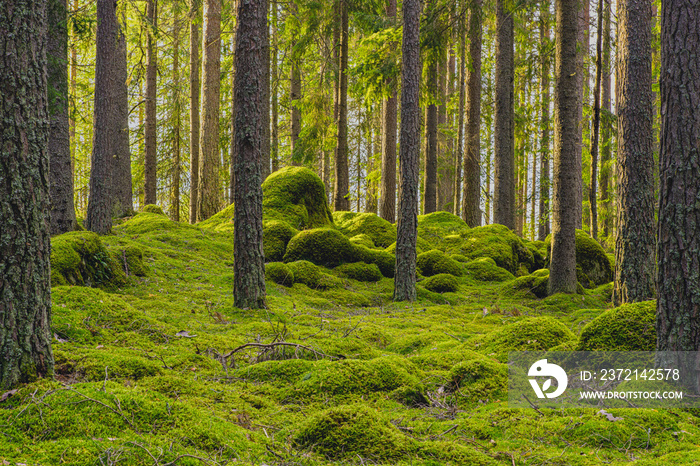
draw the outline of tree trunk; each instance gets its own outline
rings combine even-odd
[[[580,169],[576,159],[577,134],[580,123],[580,116],[577,103],[578,96],[577,73],[577,39],[579,25],[577,6],[579,2],[575,0],[556,0],[556,41],[554,145],[554,156],[551,257],[549,283],[549,294],[562,293],[575,293],[577,287],[575,234],[577,218],[578,188],[576,178],[581,176]]]
[[[201,16],[201,12],[199,8],[199,0],[190,0],[190,69],[189,73],[190,87],[190,190],[189,220],[191,224],[198,222],[197,213],[197,209],[199,194],[199,160],[200,112],[199,104],[200,98],[200,78],[199,41],[199,23]]]
[[[144,169],[145,179],[145,204],[157,204],[156,194],[157,178],[157,140],[156,123],[157,115],[156,111],[157,95],[157,0],[147,0],[147,50],[145,120],[145,165]]]
[[[291,69],[290,84],[291,118],[291,147],[292,165],[301,165],[304,155],[300,151],[298,147],[298,141],[301,128],[301,108],[298,106],[301,105],[300,99],[302,98],[301,78],[300,63],[301,57],[296,45],[296,31],[290,45],[291,49]],[[297,16],[297,6],[293,0],[290,4],[290,13]]]
[[[505,0],[497,0],[496,28],[497,30],[495,68],[496,79],[495,92],[495,117],[494,159],[495,167],[494,205],[494,223],[502,224],[511,229],[515,229],[515,192],[514,149],[514,55],[513,9],[507,7],[511,4]]]
[[[436,178],[437,182],[436,187],[436,210],[441,211],[445,211],[445,205],[448,201],[447,189],[446,188],[451,182],[448,170],[449,166],[446,162],[449,158],[449,154],[447,146],[447,138],[444,131],[447,121],[447,109],[446,105],[447,87],[447,59],[446,48],[440,47],[438,51],[438,102],[437,135],[437,150],[436,159],[437,163]]]
[[[341,16],[341,31],[340,66],[339,71],[340,77],[338,115],[338,131],[335,162],[334,207],[336,211],[346,211],[350,210],[350,203],[348,198],[349,190],[348,142],[347,96],[348,86],[348,41],[349,37],[348,30],[349,25],[348,6],[347,0],[340,0]]]
[[[590,179],[589,190],[590,220],[590,231],[591,235],[594,239],[598,238],[597,192],[599,141],[600,117],[601,108],[600,103],[600,93],[602,77],[602,56],[603,16],[604,0],[599,0],[598,12],[596,50],[596,78],[594,92],[594,100],[593,133],[591,139],[591,148],[590,152],[591,156]]]
[[[263,49],[268,53],[263,58],[264,75],[262,103],[263,128],[262,151],[262,161],[261,184],[271,172],[271,126],[270,103],[271,85],[270,80],[271,76],[270,43],[270,34],[268,22],[268,15],[270,7],[269,0],[259,0],[265,4],[264,19],[264,26],[262,30]]]
[[[49,121],[47,95],[46,58],[47,2],[18,0],[0,3],[0,48],[3,52],[0,59],[0,115],[0,131],[3,135],[3,147],[0,153],[0,217],[2,221],[2,240],[0,244],[0,358],[0,390],[5,391],[18,384],[33,382],[37,377],[52,376],[54,365],[51,343],[50,235],[49,146]],[[58,5],[51,4],[51,20],[55,19]]]
[[[233,164],[235,168],[234,207],[234,305],[239,308],[265,308],[265,273],[263,249],[262,204],[262,178],[263,144],[266,107],[265,103],[266,71],[265,61],[269,61],[269,47],[263,37],[267,28],[267,0],[262,0],[238,1],[235,61],[236,73],[234,91],[235,123],[232,143],[236,146]]]
[[[578,177],[574,180],[576,183],[578,199],[576,205],[577,212],[576,217],[576,228],[582,228],[583,220],[583,181],[582,176],[583,124],[584,124],[583,115],[584,101],[587,101],[588,73],[588,66],[586,59],[589,54],[589,32],[590,10],[589,0],[581,0],[577,6],[579,26],[577,39],[578,45],[576,60],[578,64],[576,77],[577,79],[577,99],[576,104],[580,123],[576,134],[577,142],[575,150]]]
[[[466,84],[466,46],[465,15],[462,15],[459,26],[459,59],[460,63],[459,78],[459,88],[457,124],[458,128],[457,147],[455,170],[454,209],[453,213],[458,216],[463,215],[465,209],[461,205],[463,197],[462,194],[462,165],[466,163],[464,155],[464,123]]]
[[[550,42],[549,23],[550,19],[549,8],[549,0],[542,2],[540,12],[540,54],[541,74],[540,78],[541,116],[540,125],[541,129],[540,142],[540,188],[538,234],[538,240],[543,241],[550,232],[549,219],[550,186],[549,171],[549,161],[550,151],[549,147],[550,131],[550,117],[549,113],[550,97],[549,87],[550,83]]]
[[[438,92],[438,72],[439,50],[434,47],[427,51],[427,91],[429,98],[426,113],[425,129],[426,133],[424,176],[423,214],[428,214],[437,211],[437,165],[438,135],[438,107],[436,103],[439,99]],[[429,16],[434,16],[435,0],[432,0],[427,7],[430,11]],[[433,25],[434,30],[438,25]],[[433,30],[432,34],[437,34]]]
[[[233,203],[234,198],[235,180],[235,166],[234,162],[236,159],[236,144],[233,143],[235,134],[236,108],[233,96],[235,95],[235,80],[236,70],[235,61],[236,39],[238,18],[236,15],[233,27],[234,31],[231,35],[231,49],[233,56],[233,62],[231,66],[230,78],[231,100],[231,118],[230,122],[231,142],[229,146],[229,179],[228,202],[229,204]],[[232,8],[236,13],[238,9],[239,0],[234,0],[232,3]]]
[[[388,86],[391,90],[391,96],[383,101],[382,112],[383,123],[382,130],[382,148],[381,179],[379,199],[380,204],[379,208],[380,212],[380,216],[391,223],[395,223],[396,199],[396,157],[397,135],[397,95],[394,82],[389,82]],[[396,0],[387,0],[386,13],[393,25],[396,21],[397,7]]]
[[[618,66],[616,76],[616,102],[618,113],[618,148],[616,160],[616,173],[617,177],[616,264],[613,300],[616,304],[652,299],[655,295],[654,274],[654,253],[655,241],[653,169],[652,128],[651,21],[651,3],[640,0],[621,0],[618,4]]]
[[[66,0],[49,0],[48,5],[48,24],[47,63],[49,88],[48,92],[50,125],[49,144],[51,211],[51,234],[56,235],[75,230],[77,226],[73,194],[73,175],[70,138],[71,126],[69,121],[67,48],[68,40]]]
[[[601,133],[600,170],[600,214],[602,226],[602,235],[607,239],[611,233],[612,227],[612,213],[610,207],[610,182],[611,162],[612,158],[611,153],[612,140],[611,129],[611,121],[612,117],[611,112],[611,8],[609,4],[606,4],[603,17],[604,21],[602,67],[603,65],[602,78],[602,104]]]
[[[471,4],[471,11],[469,19],[470,66],[467,78],[467,110],[466,147],[464,165],[464,188],[462,212],[464,221],[471,227],[481,226],[480,194],[481,190],[480,162],[481,77],[482,10],[481,5],[481,0],[473,0]]]
[[[172,102],[173,106],[172,123],[173,132],[172,153],[171,193],[170,198],[170,218],[174,221],[180,222],[180,187],[181,165],[180,136],[180,113],[181,109],[180,94],[179,46],[180,42],[179,36],[180,32],[179,2],[176,0],[173,3],[173,23],[172,27],[173,45],[173,75]]]
[[[207,219],[219,211],[221,204],[220,179],[219,128],[220,92],[220,60],[221,38],[220,34],[221,18],[221,0],[205,0],[204,7],[202,76],[202,115],[200,141],[198,216],[198,222]]]
[[[419,34],[420,2],[416,0],[403,0],[403,22],[401,108],[400,164],[401,172],[399,198],[399,211],[397,225],[397,232],[394,301],[414,301],[416,297],[416,256],[418,197],[420,154],[420,94],[421,72]]]
[[[279,170],[279,131],[278,122],[279,116],[278,111],[278,87],[279,83],[278,74],[278,54],[277,50],[278,46],[278,34],[279,36],[278,26],[277,11],[278,7],[276,3],[271,3],[272,7],[272,47],[271,71],[270,75],[271,83],[271,138],[271,144],[270,153],[272,167],[271,168],[272,172]]]

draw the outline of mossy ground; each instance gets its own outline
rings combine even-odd
[[[66,285],[53,287],[53,323],[56,378],[26,385],[0,403],[0,464],[148,465],[159,464],[263,464],[548,465],[698,464],[700,419],[686,412],[621,409],[611,411],[622,420],[612,423],[592,409],[548,410],[508,409],[504,385],[504,360],[508,350],[576,345],[582,328],[611,307],[607,287],[587,290],[581,295],[557,295],[543,298],[505,286],[515,281],[477,281],[468,270],[456,277],[457,291],[438,294],[422,288],[417,303],[392,303],[393,280],[384,276],[375,282],[360,282],[326,267],[296,261],[276,266],[292,268],[293,283],[267,281],[269,309],[256,311],[233,308],[233,242],[230,232],[175,223],[158,214],[140,213],[100,239],[107,250],[134,246],[143,253],[143,276],[131,274],[125,282],[108,290]],[[464,234],[458,221],[453,224],[459,235]]]

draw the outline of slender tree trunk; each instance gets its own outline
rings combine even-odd
[[[170,216],[173,221],[180,221],[180,188],[181,166],[180,135],[181,128],[180,121],[181,104],[180,99],[180,80],[179,59],[180,31],[179,2],[175,0],[172,5],[173,11],[173,23],[172,27],[173,47],[173,86],[172,91],[173,113],[172,118],[173,132],[172,155],[173,159],[172,163],[170,207]]]
[[[272,114],[271,131],[271,154],[272,172],[279,170],[279,132],[278,121],[279,117],[278,112],[278,87],[279,83],[278,74],[278,37],[279,33],[278,28],[278,8],[276,3],[271,3],[272,7],[272,13],[271,17],[272,25],[272,38],[271,81],[271,110]]]
[[[582,228],[583,222],[583,209],[584,189],[582,175],[583,127],[584,123],[583,114],[584,102],[587,102],[588,74],[588,66],[587,59],[589,55],[589,33],[590,9],[589,0],[580,0],[577,7],[578,11],[579,25],[577,41],[578,41],[577,57],[578,71],[576,75],[578,89],[576,102],[578,110],[580,124],[576,134],[577,140],[577,144],[575,150],[578,177],[574,180],[577,184],[577,192],[578,199],[576,203],[577,212],[576,217],[576,228]]]
[[[530,223],[530,238],[533,242],[535,239],[535,232],[537,224],[537,220],[535,208],[536,204],[537,190],[536,186],[537,180],[537,153],[533,151],[532,166],[531,190]]]
[[[69,105],[70,111],[69,109],[70,120],[69,118],[70,129],[71,155],[71,183],[75,186],[75,172],[76,150],[76,123],[74,115],[75,104],[72,106]],[[71,47],[70,72],[70,97],[69,101],[73,101],[77,99],[77,47],[74,43]],[[78,0],[73,0],[73,9],[77,11],[78,5]],[[80,199],[79,194],[77,199]],[[79,207],[82,211],[82,206]]]
[[[446,190],[446,186],[451,183],[448,171],[448,166],[445,162],[449,155],[446,136],[444,132],[447,121],[447,109],[446,105],[447,87],[447,49],[440,47],[438,55],[438,102],[437,135],[437,152],[436,157],[437,163],[436,206],[436,210],[443,211],[448,198]]]
[[[37,377],[52,376],[54,364],[51,343],[50,234],[49,137],[46,67],[47,2],[18,0],[0,3],[0,50],[4,50],[0,58],[0,115],[0,130],[3,135],[0,158],[0,215],[2,222],[2,240],[0,244],[0,358],[0,390],[5,391],[18,384],[31,382]],[[60,11],[59,4],[50,4],[50,18],[55,20]]]
[[[464,155],[464,121],[465,105],[466,83],[466,47],[465,14],[461,18],[459,26],[459,57],[460,64],[459,81],[458,113],[457,118],[458,122],[457,153],[455,167],[454,211],[454,215],[464,215],[465,210],[462,206],[460,210],[462,199],[462,165],[466,163]]]
[[[616,77],[616,103],[618,111],[618,148],[616,161],[617,193],[616,245],[615,249],[616,265],[613,300],[617,304],[651,299],[655,296],[654,275],[654,194],[653,177],[651,63],[651,3],[640,0],[621,0],[618,4],[618,63]]]
[[[221,204],[220,180],[219,169],[220,165],[219,142],[220,77],[220,60],[221,38],[220,32],[221,20],[221,0],[205,0],[204,7],[202,78],[202,114],[200,140],[199,189],[197,212],[199,221],[205,220],[219,211]]]
[[[127,49],[124,31],[121,29],[126,27],[126,3],[118,3],[121,14],[121,24],[119,28],[118,43],[118,50],[115,63],[113,64],[115,84],[118,94],[116,98],[118,113],[118,120],[116,136],[116,149],[112,158],[112,215],[116,217],[123,217],[133,214],[133,191],[131,169],[131,157],[129,137],[129,114],[127,80],[128,76],[127,67]],[[99,111],[96,104],[95,112]]]
[[[591,235],[594,239],[598,238],[597,190],[598,172],[599,137],[600,121],[600,93],[602,77],[602,56],[603,16],[604,0],[599,0],[597,28],[596,53],[596,77],[594,93],[594,103],[593,132],[591,140],[591,157],[590,180],[589,190],[590,220],[590,231]]]
[[[577,134],[580,123],[580,116],[577,104],[578,95],[577,76],[577,40],[579,24],[577,6],[578,0],[556,0],[556,55],[555,78],[554,161],[552,219],[552,237],[549,285],[549,294],[562,293],[575,293],[577,287],[575,234],[577,217],[578,189],[575,178],[580,177],[580,165],[577,165],[576,154]]]
[[[513,12],[506,0],[497,0],[496,29],[497,28],[495,73],[496,77],[495,96],[495,131],[494,150],[495,176],[494,199],[494,222],[515,230],[515,203],[514,140],[514,51]]]
[[[341,16],[341,35],[340,66],[339,70],[340,78],[339,94],[338,117],[338,134],[335,158],[334,211],[346,211],[350,209],[350,203],[348,198],[349,188],[348,145],[348,112],[347,105],[348,71],[348,41],[349,37],[348,30],[349,24],[348,0],[340,0]]]
[[[233,55],[233,62],[231,66],[230,81],[231,95],[232,93],[231,104],[231,118],[230,123],[231,139],[231,143],[229,146],[229,158],[230,162],[229,169],[229,183],[228,202],[233,204],[235,195],[234,191],[236,183],[235,180],[235,166],[234,162],[236,159],[236,144],[233,143],[235,131],[236,113],[237,109],[233,97],[235,94],[235,79],[236,71],[235,60],[236,40],[238,17],[236,16],[234,26],[233,24],[234,31],[231,35],[231,48]],[[233,10],[237,12],[238,8],[239,0],[234,0],[232,3]]]
[[[438,144],[438,107],[436,103],[439,99],[438,90],[438,77],[439,51],[435,46],[429,50],[426,64],[427,70],[427,92],[430,99],[426,109],[426,116],[425,125],[426,137],[424,175],[423,214],[428,214],[437,211],[437,170],[438,162],[437,158]],[[430,0],[427,7],[430,16],[435,16],[434,11],[436,8],[435,0]],[[437,25],[433,25],[433,29],[437,28]],[[430,34],[436,34],[435,31]]]
[[[263,59],[264,72],[262,113],[263,111],[263,127],[262,152],[262,161],[261,184],[271,172],[271,118],[270,111],[271,81],[270,33],[268,22],[268,14],[270,9],[269,0],[259,0],[264,2],[265,6],[264,17],[264,25],[262,32],[263,47],[267,54]]]
[[[416,256],[418,197],[420,153],[420,88],[421,76],[419,32],[420,4],[419,0],[403,0],[403,39],[402,50],[403,62],[402,69],[400,163],[401,169],[397,231],[394,301],[414,301],[416,297]]]
[[[382,155],[381,180],[379,197],[380,207],[379,205],[380,216],[391,223],[395,223],[396,199],[396,157],[397,135],[397,95],[394,81],[387,84],[391,89],[391,96],[383,101],[382,112],[383,121],[382,134]],[[392,23],[396,22],[397,6],[396,0],[387,0],[386,13]]]
[[[540,29],[540,58],[541,72],[540,81],[541,85],[540,94],[541,99],[540,142],[540,195],[539,204],[538,239],[543,242],[550,232],[549,219],[550,186],[549,169],[549,161],[550,151],[549,147],[550,131],[550,116],[549,112],[550,98],[550,61],[549,57],[550,49],[549,16],[549,1],[542,1],[541,5],[539,31]]]
[[[291,112],[291,141],[292,165],[301,165],[304,155],[300,153],[298,146],[298,141],[301,128],[301,115],[300,100],[302,97],[301,78],[300,63],[301,57],[296,45],[297,40],[295,32],[291,44],[291,56],[290,97],[292,107]],[[293,0],[290,4],[290,10],[292,15],[297,15],[297,6]]]
[[[146,83],[145,146],[145,204],[156,204],[157,200],[156,194],[157,190],[157,141],[156,122],[157,116],[156,112],[157,90],[157,0],[147,0],[147,52]]]
[[[235,168],[234,209],[234,305],[239,308],[265,308],[265,274],[263,248],[262,205],[262,166],[265,129],[265,106],[266,68],[265,62],[269,60],[269,46],[264,39],[268,6],[266,0],[238,1],[235,63],[236,73],[234,91],[235,123],[232,143],[236,146],[235,153],[236,159],[232,162]]]
[[[73,172],[72,167],[70,127],[69,117],[67,49],[68,40],[67,19],[67,7],[66,0],[49,0],[48,5],[48,42],[47,47],[49,92],[48,90],[50,127],[49,142],[51,213],[51,234],[56,235],[75,230],[77,226],[74,204],[73,191]]]
[[[610,207],[610,192],[611,152],[612,141],[611,128],[611,34],[611,8],[609,3],[606,3],[603,17],[604,21],[602,67],[603,65],[602,78],[602,107],[601,128],[600,171],[600,203],[602,222],[602,235],[607,238],[611,233],[613,216]]]
[[[199,0],[190,0],[190,68],[189,72],[190,90],[190,192],[189,219],[190,223],[195,223],[198,221],[197,214],[197,208],[199,193],[199,146],[200,124],[199,102],[200,96],[200,80],[199,75],[200,71],[199,50],[199,23],[201,16],[201,12],[199,8]]]

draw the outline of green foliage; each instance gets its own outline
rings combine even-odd
[[[508,271],[496,265],[496,263],[491,257],[484,257],[468,262],[465,266],[468,276],[478,281],[491,282],[501,282],[514,279],[514,276]]]
[[[638,303],[626,304],[614,309],[607,311],[589,323],[582,329],[577,348],[578,351],[653,351],[656,347],[656,301],[647,301]]]
[[[262,185],[263,193],[263,214],[265,220],[281,220],[298,229],[315,228],[332,225],[333,218],[326,199],[324,185],[320,178],[311,170],[307,168],[290,166],[281,169],[269,175]]]
[[[372,240],[373,244],[381,248],[385,248],[396,242],[396,227],[392,224],[375,214],[371,213],[337,212],[333,212],[333,217],[334,223],[341,232],[349,237],[362,234],[366,235]]]
[[[380,270],[376,264],[367,264],[363,262],[359,262],[355,263],[349,263],[343,264],[335,268],[335,273],[341,277],[366,282],[374,282],[379,281],[382,277]]]
[[[522,240],[509,229],[502,225],[494,224],[491,225],[473,228],[464,234],[464,241],[460,251],[467,257],[473,259],[484,257],[491,257],[498,266],[503,268],[514,274],[518,271],[520,264],[524,264],[528,270],[532,270],[535,261],[532,252],[527,248]]]
[[[434,275],[428,278],[420,284],[428,290],[436,293],[455,292],[459,289],[457,280],[455,276],[447,273],[442,273],[440,274]]]
[[[154,204],[149,204],[145,206],[144,206],[142,210],[142,212],[149,213],[151,213],[165,216],[165,214],[162,209],[162,208]]]
[[[287,223],[281,221],[271,220],[263,222],[263,246],[265,261],[282,261],[284,257],[288,243],[298,232]]]
[[[112,257],[102,243],[98,235],[91,232],[80,231],[66,233],[52,238],[51,267],[51,274],[52,286],[66,285],[91,286],[101,286],[107,288],[114,288],[125,284],[125,276],[120,264]],[[133,250],[130,254],[133,264],[137,265],[137,253]]]
[[[276,283],[287,287],[292,286],[295,280],[294,274],[289,266],[281,262],[270,262],[265,265],[265,271],[266,279],[270,280]]]
[[[450,274],[456,276],[462,276],[462,265],[439,250],[435,249],[418,255],[416,265],[420,274],[424,276],[430,276],[438,274]]]

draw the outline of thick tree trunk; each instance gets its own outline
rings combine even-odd
[[[610,195],[611,149],[612,142],[611,131],[611,50],[611,7],[607,3],[604,10],[603,52],[602,63],[603,68],[602,75],[602,107],[601,130],[600,169],[600,214],[602,226],[602,235],[607,238],[611,235],[612,225],[612,213],[610,207]]]
[[[219,135],[220,83],[220,60],[221,38],[220,32],[221,20],[221,0],[205,0],[204,9],[202,76],[202,110],[200,142],[198,214],[198,220],[202,222],[218,212],[221,206]]]
[[[75,230],[77,226],[73,194],[73,175],[70,138],[71,126],[69,121],[67,48],[68,40],[66,0],[49,0],[48,5],[48,24],[47,63],[49,88],[48,92],[50,125],[49,144],[51,208],[51,234],[56,235]]]
[[[582,228],[583,222],[583,209],[584,189],[582,175],[583,127],[584,123],[583,114],[584,102],[588,102],[588,64],[586,60],[589,56],[590,0],[580,0],[577,7],[579,26],[577,39],[578,43],[577,56],[577,99],[576,103],[580,123],[576,134],[577,140],[577,144],[575,148],[576,161],[578,168],[578,177],[574,180],[577,184],[577,193],[578,199],[576,203],[577,212],[576,217],[576,228]]]
[[[438,141],[438,107],[435,102],[439,100],[438,91],[438,71],[439,51],[433,48],[428,51],[427,66],[427,92],[430,99],[426,109],[426,116],[425,125],[426,137],[424,170],[423,214],[428,214],[437,211],[437,169],[438,163],[437,159]],[[435,0],[432,0],[431,6],[426,8],[435,9],[434,4]]]
[[[454,197],[453,201],[454,205],[454,209],[453,213],[458,216],[463,215],[464,209],[461,205],[463,197],[462,194],[462,165],[466,162],[464,159],[464,117],[466,86],[466,45],[465,14],[461,18],[459,26],[459,59],[460,63],[459,78],[459,92],[458,101],[457,124],[458,128],[457,135],[457,151],[455,165],[455,182]]]
[[[180,81],[179,58],[180,32],[179,2],[176,0],[173,3],[173,23],[172,27],[173,47],[173,74],[172,103],[173,107],[172,122],[172,163],[171,182],[170,205],[170,218],[174,221],[180,221],[180,188],[181,166],[180,133],[181,129],[180,120],[181,103],[180,98]]]
[[[297,39],[295,34],[290,45],[291,49],[291,68],[290,85],[291,117],[291,145],[292,165],[301,165],[304,155],[300,153],[298,146],[298,141],[301,128],[301,108],[299,107],[302,96],[301,79],[300,62],[301,58],[296,46]],[[297,15],[297,6],[293,0],[290,4],[291,15]]]
[[[515,197],[514,144],[514,53],[513,48],[514,42],[513,17],[514,11],[507,6],[511,4],[505,0],[497,0],[496,28],[497,32],[496,43],[495,84],[495,116],[494,160],[495,166],[494,206],[494,223],[502,224],[511,229],[515,229]]]
[[[270,38],[270,34],[268,22],[269,4],[269,0],[258,0],[264,2],[265,6],[264,19],[265,23],[262,32],[263,47],[267,54],[263,59],[264,74],[262,107],[263,127],[262,152],[262,161],[261,184],[271,172],[271,117],[270,113],[271,75]]]
[[[580,116],[577,103],[578,98],[577,73],[577,39],[579,25],[577,6],[578,0],[556,0],[556,40],[554,145],[553,201],[552,206],[552,244],[549,283],[549,293],[575,293],[577,288],[575,235],[579,197],[576,179],[581,177],[580,168],[576,159],[577,134],[580,123]]]
[[[400,163],[401,169],[397,231],[394,301],[414,301],[416,297],[416,256],[419,172],[420,158],[420,88],[421,76],[419,32],[420,4],[419,0],[403,0],[403,40],[402,49],[403,63],[402,68]]]
[[[653,167],[652,129],[651,12],[651,3],[641,0],[621,0],[618,4],[618,64],[616,76],[616,102],[618,113],[618,147],[615,172],[617,176],[616,265],[613,300],[616,304],[652,299],[655,295],[654,274],[654,253],[655,243]]]
[[[600,95],[602,76],[602,42],[603,30],[602,32],[604,0],[599,0],[597,28],[596,53],[596,78],[594,92],[594,102],[593,131],[591,139],[591,159],[589,193],[590,217],[590,233],[594,240],[598,238],[597,190],[598,172],[599,137],[601,104],[600,106]]]
[[[437,162],[436,177],[436,210],[441,211],[445,210],[445,205],[448,201],[447,188],[451,183],[449,171],[447,170],[452,168],[446,162],[449,158],[446,136],[444,132],[447,121],[447,109],[446,105],[447,87],[447,60],[446,49],[441,47],[438,52],[438,88],[437,135],[437,153],[436,158]]]
[[[0,3],[0,48],[3,52],[0,58],[0,115],[0,131],[3,135],[3,147],[0,153],[0,217],[2,221],[0,247],[0,349],[0,390],[4,392],[17,384],[31,382],[38,377],[52,376],[54,364],[51,346],[51,328],[50,247],[49,136],[46,67],[47,3],[27,0]],[[54,19],[56,5],[51,5],[51,15]]]
[[[338,108],[338,131],[335,161],[334,206],[335,211],[346,211],[350,210],[350,203],[348,198],[349,190],[348,142],[347,92],[348,90],[348,42],[349,36],[348,31],[349,23],[348,0],[340,0],[341,15],[340,60],[339,75],[340,78]]]
[[[540,138],[540,189],[538,231],[538,240],[543,241],[550,232],[549,219],[550,186],[549,167],[549,161],[550,151],[549,147],[550,131],[550,117],[549,113],[550,97],[550,61],[549,57],[550,49],[549,16],[549,1],[543,1],[540,10],[540,49],[541,71],[540,80],[541,116],[540,125],[541,129]]]
[[[190,90],[190,187],[189,222],[194,223],[198,222],[197,213],[197,209],[199,193],[199,147],[200,125],[200,110],[199,106],[200,96],[200,71],[199,48],[199,23],[201,16],[201,12],[199,6],[199,0],[190,0],[190,68],[189,72]]]
[[[267,26],[267,0],[262,0],[238,1],[235,61],[236,73],[234,91],[235,123],[232,143],[236,146],[233,164],[235,168],[234,209],[234,306],[241,308],[260,308],[265,306],[265,275],[262,233],[262,166],[265,129],[265,106],[266,68],[265,61],[269,61],[269,46],[263,39]]]
[[[147,47],[145,121],[145,165],[144,169],[145,181],[145,204],[157,204],[157,199],[156,195],[157,181],[157,139],[156,124],[157,116],[156,112],[157,92],[157,0],[147,0]]]
[[[271,143],[270,154],[272,167],[271,168],[272,172],[279,170],[279,132],[278,121],[279,117],[278,102],[278,87],[279,83],[278,74],[278,66],[277,62],[278,58],[278,37],[279,33],[278,28],[277,10],[278,8],[276,3],[271,3],[272,7],[272,13],[271,17],[272,25],[272,47],[271,71],[270,75],[271,83]]]
[[[382,149],[381,180],[379,198],[379,215],[386,220],[392,223],[395,223],[396,201],[396,160],[397,138],[397,96],[395,88],[395,83],[391,82],[387,84],[391,89],[392,95],[383,101],[382,112],[383,123],[382,130]],[[386,13],[392,23],[396,21],[397,7],[396,0],[387,0]]]

